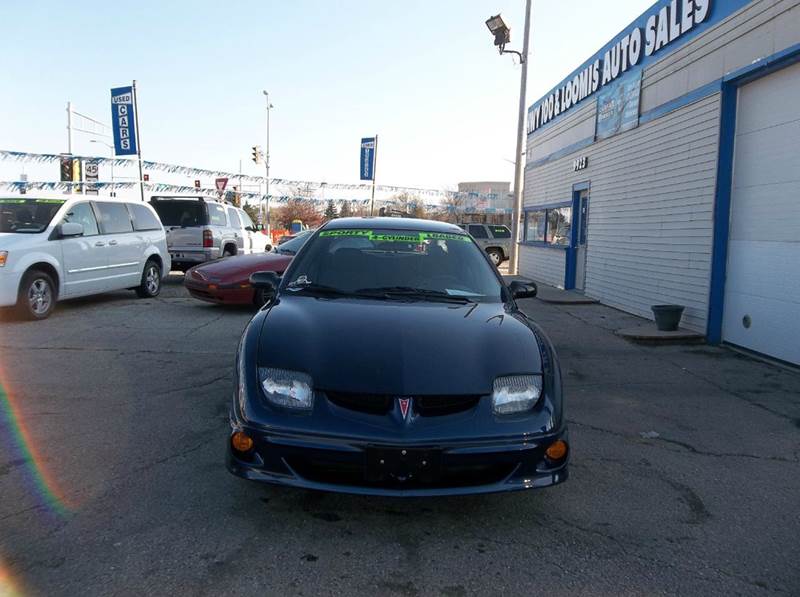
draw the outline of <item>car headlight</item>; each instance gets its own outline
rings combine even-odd
[[[4,267],[6,263],[8,255],[8,251],[0,251],[0,267]]]
[[[313,406],[313,385],[311,377],[303,373],[271,368],[259,368],[259,378],[262,389],[268,401],[275,405],[296,410],[310,410]]]
[[[503,415],[520,413],[532,409],[538,401],[542,393],[542,375],[515,375],[495,379],[492,400],[493,413]]]

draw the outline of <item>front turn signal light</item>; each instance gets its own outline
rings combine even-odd
[[[250,451],[253,447],[253,440],[245,433],[241,431],[237,431],[232,435],[231,440],[231,444],[234,450],[238,452],[244,453]]]
[[[554,442],[546,449],[545,454],[548,459],[552,461],[559,461],[563,460],[566,456],[568,452],[568,446],[566,442],[559,439]]]

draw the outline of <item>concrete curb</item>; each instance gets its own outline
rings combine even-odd
[[[615,334],[623,338],[639,344],[655,344],[659,345],[668,344],[700,344],[705,343],[705,336],[700,333],[682,329],[667,332],[658,330],[654,327],[648,326],[635,326],[637,327],[625,328],[616,330]]]

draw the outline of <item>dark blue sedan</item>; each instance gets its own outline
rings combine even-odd
[[[514,299],[535,296],[536,286],[515,282],[507,285],[471,237],[455,226],[438,222],[389,218],[352,219],[330,221],[305,244],[281,279],[269,271],[252,275],[251,283],[271,298],[244,331],[237,355],[237,378],[230,414],[227,465],[231,473],[254,481],[350,493],[404,496],[468,494],[539,488],[563,482],[568,476],[569,445],[562,404],[562,383],[558,358],[545,333],[519,310]]]

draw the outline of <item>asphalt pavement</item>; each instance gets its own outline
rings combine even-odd
[[[526,312],[543,324],[561,354],[573,448],[570,481],[543,491],[474,497],[401,500],[334,495],[255,485],[229,475],[223,466],[233,359],[239,336],[252,312],[208,305],[189,299],[175,277],[156,300],[140,300],[128,291],[59,304],[53,318],[43,322],[0,321],[0,376],[7,396],[0,396],[0,595],[234,595],[553,595],[800,595],[800,373],[760,362],[727,349],[702,346],[642,347],[614,336],[613,329],[635,325],[638,319],[599,305],[549,305],[535,299],[523,301]]]

